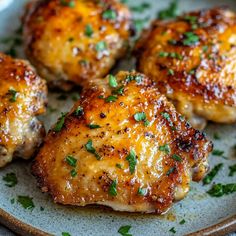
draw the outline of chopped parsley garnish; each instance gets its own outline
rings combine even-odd
[[[182,122],[185,121],[185,117],[182,115],[180,115],[179,118]]]
[[[105,97],[105,102],[110,103],[110,102],[114,102],[119,98],[116,96],[111,95],[109,96],[106,98]]]
[[[146,127],[150,125],[150,121],[146,120],[144,122],[144,126]]]
[[[206,45],[205,44],[202,48],[203,52],[207,52],[207,51],[209,47]]]
[[[78,106],[75,111],[74,114],[77,116],[82,116],[84,112],[83,113],[83,108],[80,106]]]
[[[188,74],[193,75],[196,73],[196,69],[191,69]]]
[[[67,232],[62,232],[62,236],[71,236],[71,234]]]
[[[186,32],[185,34],[184,32],[185,39],[183,41],[183,45],[188,46],[194,45],[199,42],[199,38],[198,35],[197,35],[193,32]]]
[[[12,102],[16,102],[17,94],[18,92],[17,91],[13,89],[10,89],[9,88],[8,93],[10,96],[10,97],[9,101]]]
[[[66,100],[67,98],[68,97],[64,94],[60,94],[62,95],[57,96],[57,100]]]
[[[168,231],[175,234],[176,232],[175,228],[173,227]]]
[[[170,58],[175,58],[181,60],[183,59],[183,56],[176,52],[170,52],[169,55]]]
[[[119,95],[123,95],[124,93],[124,86],[122,86],[112,91],[113,94]]]
[[[222,156],[224,153],[224,151],[215,149],[215,150],[212,151],[212,155],[217,156]]]
[[[13,197],[10,201],[11,204],[14,204],[15,203],[15,199]]]
[[[129,231],[131,228],[131,226],[129,225],[124,225],[126,226],[121,226],[118,231],[118,233],[122,235],[123,236],[131,236],[133,235],[129,233]]]
[[[187,220],[183,219],[178,223],[181,225],[185,224],[187,222],[185,221]]]
[[[174,75],[174,70],[172,69],[168,69],[168,75]]]
[[[77,171],[74,169],[72,169],[70,173],[72,177],[75,177],[77,175]]]
[[[147,17],[143,19],[135,19],[133,20],[135,28],[137,32],[141,32],[144,27],[145,23],[150,19]]]
[[[73,0],[68,0],[70,1],[64,0],[60,0],[60,4],[63,6],[71,7],[71,8],[75,7],[75,1]]]
[[[78,62],[81,66],[86,67],[89,65],[89,60],[85,59],[80,59],[82,60],[78,60],[80,61]]]
[[[168,7],[169,8],[164,9],[159,12],[157,17],[159,18],[157,19],[165,20],[163,19],[175,18],[178,14],[178,4],[177,0],[173,0],[175,1],[172,1]]]
[[[87,143],[85,145],[86,150],[91,153],[95,155],[96,159],[99,160],[101,159],[100,155],[98,154],[96,150],[93,146],[92,140],[90,138]]]
[[[178,53],[174,52],[166,52],[162,51],[158,53],[159,57],[166,57],[173,58],[181,60],[183,59],[183,56]]]
[[[168,176],[175,171],[176,167],[171,167],[166,173],[167,177]]]
[[[162,57],[168,57],[169,55],[169,53],[167,52],[161,51],[160,53],[159,51],[159,56]]]
[[[176,45],[177,44],[177,40],[171,39],[167,41],[169,42],[168,43],[171,45]]]
[[[208,59],[213,59],[215,57],[211,54],[208,54],[207,58],[208,56]]]
[[[216,140],[220,140],[221,139],[219,134],[218,133],[214,133],[213,138]]]
[[[66,161],[70,166],[75,167],[76,167],[77,162],[77,158],[76,160],[72,155],[69,155],[66,157]]]
[[[80,99],[80,94],[73,94],[71,98],[73,101],[76,101]]]
[[[178,53],[174,52],[170,52],[172,53],[169,53],[169,57],[171,58],[175,58],[181,60],[183,59],[183,56]]]
[[[134,115],[134,119],[139,122],[139,121],[143,121],[146,120],[146,114],[143,112],[139,112]]]
[[[184,16],[184,20],[190,22],[191,24],[195,24],[197,20],[197,17],[196,16],[188,15],[186,16]]]
[[[198,23],[197,25],[198,21],[197,23],[197,17],[195,16],[188,15],[183,18],[183,19],[191,24],[191,27],[193,30],[198,28]]]
[[[138,188],[137,194],[141,196],[145,196],[147,192],[147,189],[145,188]]]
[[[203,183],[204,185],[209,184],[211,183],[214,178],[221,169],[223,167],[223,163],[219,163],[221,164],[218,164],[215,166],[214,167],[203,179]]]
[[[4,177],[3,175],[3,179],[2,177],[3,181],[5,181],[5,186],[10,187],[14,187],[18,182],[16,174],[12,172],[13,173],[7,173]]]
[[[179,162],[183,161],[182,160],[182,159],[179,155],[175,154],[173,154],[172,157],[173,159]]]
[[[87,24],[85,27],[85,32],[84,32],[86,36],[91,37],[92,36],[94,32],[93,33],[93,29],[91,25],[92,24]]]
[[[111,75],[109,75],[109,83],[110,87],[115,88],[118,86],[117,80],[115,76]]]
[[[170,146],[167,144],[163,144],[165,145],[159,146],[159,150],[164,152],[168,154],[169,154],[171,150],[170,151]]]
[[[112,181],[112,182],[110,186],[108,191],[109,195],[114,196],[118,195],[117,194],[117,180],[116,180]]]
[[[117,15],[116,11],[112,10],[113,9],[109,9],[105,11],[104,11],[102,15],[102,18],[106,20],[115,20],[117,16]]]
[[[21,204],[22,207],[28,210],[32,210],[35,206],[33,200],[33,198],[31,198],[28,196],[19,196],[17,197],[17,201],[20,205]]]
[[[151,123],[147,120],[146,115],[144,112],[138,112],[134,114],[134,119],[138,122],[143,121],[144,122],[144,126],[147,126]]]
[[[229,171],[229,176],[234,176],[234,175],[236,172],[236,164],[235,164],[231,166],[229,166],[229,167],[230,173]]]
[[[132,149],[131,149],[129,154],[126,158],[126,159],[129,163],[129,169],[131,174],[133,174],[135,171],[136,166],[137,162],[136,154],[134,150]]]
[[[146,2],[141,3],[140,5],[131,7],[131,10],[135,12],[142,13],[147,9],[151,8],[150,7],[150,4]]]
[[[101,128],[101,126],[96,124],[90,124],[86,125],[91,129],[94,129]]]
[[[122,169],[122,165],[119,163],[117,163],[116,166],[117,168]]]
[[[102,41],[101,41],[99,42],[95,45],[95,47],[96,51],[101,52],[99,51],[103,51],[107,49],[107,45],[106,42]]]
[[[53,130],[56,132],[60,132],[64,125],[65,121],[65,116],[68,114],[66,113],[61,113],[61,116],[58,120]]]
[[[214,197],[220,197],[224,195],[227,195],[231,193],[236,192],[236,183],[224,184],[226,185],[219,183],[214,185],[213,186],[207,193],[211,196]]]
[[[191,30],[194,30],[198,28],[198,25],[196,24],[192,24],[191,28],[193,29]]]
[[[99,95],[98,98],[100,99],[104,99],[104,95]]]
[[[130,75],[127,75],[125,79],[127,82],[136,81],[137,83],[141,83],[143,78],[143,76],[141,75],[134,75],[128,74]]]
[[[165,112],[161,112],[162,117],[168,120],[170,119],[170,117],[169,113]]]

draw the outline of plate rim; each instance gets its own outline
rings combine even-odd
[[[24,222],[7,212],[0,208],[0,224],[4,225],[6,227],[16,233],[22,236],[48,236],[52,235],[48,233]],[[222,236],[232,232],[236,231],[236,215],[234,215],[218,223],[191,233],[190,233],[185,236],[210,236],[208,235],[215,236]]]
[[[14,216],[8,212],[0,208],[0,224],[1,224],[12,231],[22,236],[48,236],[52,235],[30,224],[24,222],[20,219]],[[229,217],[219,222],[220,223],[213,224],[209,226],[191,233],[186,234],[186,236],[222,236],[233,232],[236,231],[236,214],[234,215]],[[111,211],[113,211],[112,208]]]

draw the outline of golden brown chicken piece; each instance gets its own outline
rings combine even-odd
[[[36,75],[35,71],[26,61],[20,60],[15,60],[10,57],[0,53],[0,168],[11,162],[13,158],[20,157],[24,159],[27,159],[31,157],[41,142],[45,134],[45,131],[43,125],[36,117],[36,116],[45,112],[45,106],[47,93],[46,82]]]
[[[151,81],[143,75],[133,72],[119,72],[116,77],[109,75],[104,80],[99,80],[100,84],[84,92],[82,97],[68,114],[63,114],[56,124],[50,131],[32,167],[32,172],[37,178],[43,192],[48,192],[52,195],[55,202],[59,203],[83,206],[89,204],[99,204],[109,206],[116,210],[123,211],[152,212],[165,213],[174,201],[182,199],[188,192],[191,179],[198,181],[204,176],[207,168],[207,156],[212,147],[203,134],[190,126],[175,110],[172,104],[168,102],[164,95],[161,95]]]
[[[178,111],[187,117],[191,124],[196,128],[202,129],[206,124],[206,120],[222,123],[231,123],[236,121],[236,14],[224,8],[214,8],[216,9],[204,10],[183,15],[176,20],[168,22],[164,21],[154,21],[150,30],[143,32],[143,35],[136,45],[137,65],[138,70],[149,76],[157,82],[161,92],[165,93],[167,97],[173,101]]]
[[[73,84],[86,85],[88,81],[92,80],[95,78],[105,76],[113,66],[117,59],[121,58],[126,52],[128,45],[128,40],[131,33],[131,16],[127,7],[116,0],[78,0],[74,1],[66,0],[51,0],[47,1],[43,0],[34,1],[28,7],[27,11],[24,18],[24,36],[26,53],[29,59],[43,77],[47,78],[49,84],[65,90],[72,88]]]

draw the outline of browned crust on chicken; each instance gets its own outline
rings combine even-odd
[[[159,87],[163,93],[173,100],[185,100],[191,102],[195,107],[197,103],[204,111],[199,108],[195,113],[210,120],[226,123],[231,123],[236,121],[236,24],[236,14],[227,9],[223,8],[213,8],[215,9],[204,10],[187,13],[173,21],[154,21],[150,29],[144,32],[142,37],[136,45],[137,65],[138,70],[146,74],[158,82]],[[207,109],[211,110],[211,114],[204,114],[204,113]],[[219,114],[220,109],[224,113],[225,117]]]
[[[117,59],[121,58],[126,53],[131,32],[131,16],[127,7],[115,0],[104,0],[100,1],[90,0],[81,0],[73,1],[72,7],[69,1],[52,0],[48,1],[40,0],[34,0],[28,6],[24,18],[24,39],[26,54],[30,60],[37,69],[40,75],[44,76],[49,81],[49,85],[59,87],[65,90],[72,88],[74,83],[81,85],[87,85],[87,82],[95,78],[105,76],[113,66]]]
[[[168,102],[165,96],[161,95],[151,81],[143,75],[133,72],[121,72],[116,75],[118,83],[116,88],[110,88],[107,82],[109,77],[99,81],[100,85],[96,85],[91,89],[84,91],[81,98],[65,117],[64,125],[59,132],[54,131],[57,125],[50,130],[40,151],[32,167],[32,172],[36,177],[43,192],[49,192],[57,203],[83,206],[89,204],[98,204],[111,206],[114,210],[165,213],[174,201],[179,200],[185,196],[189,189],[189,184],[191,179],[198,181],[203,177],[207,169],[207,157],[212,146],[202,133],[192,128],[175,110],[172,104]],[[132,149],[135,153],[138,161],[132,174],[127,157]],[[146,115],[146,120],[136,121],[133,114],[143,111]],[[78,161],[74,167],[70,166],[65,160],[69,154]],[[117,196],[111,196],[109,190],[116,179],[117,183]],[[96,155],[86,150],[86,144],[90,139],[96,151]],[[114,102],[107,102],[106,100],[110,95],[118,97]],[[147,192],[143,196],[137,193],[139,188],[145,188]],[[95,124],[101,126],[96,129],[89,129],[88,124]],[[117,89],[123,88],[122,94],[117,94]],[[178,161],[172,157],[176,155],[182,159]],[[76,176],[72,177],[71,171],[76,170]],[[82,108],[78,114],[78,107]]]
[[[45,134],[44,126],[41,122],[37,120],[36,116],[45,112],[45,108],[47,92],[46,82],[36,75],[35,71],[26,61],[13,59],[10,57],[0,53],[0,168],[13,160],[11,158],[20,157],[27,159],[31,157],[41,142]]]

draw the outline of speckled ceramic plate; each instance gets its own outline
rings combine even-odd
[[[132,225],[130,232],[133,236],[145,235],[154,236],[169,235],[173,234],[169,231],[173,226],[176,231],[175,235],[180,235],[189,234],[195,232],[194,235],[222,235],[228,232],[236,231],[236,194],[233,194],[219,198],[212,198],[206,193],[210,186],[203,186],[200,182],[199,184],[193,183],[189,195],[182,201],[178,203],[164,216],[137,214],[117,213],[109,209],[92,206],[84,208],[76,207],[67,207],[54,204],[51,199],[47,194],[42,194],[36,186],[36,182],[30,173],[30,163],[21,161],[12,164],[0,170],[0,222],[15,231],[23,235],[45,235],[49,234],[58,235],[62,235],[62,232],[68,232],[72,235],[116,235],[119,228],[123,225]],[[236,163],[236,157],[232,147],[236,144],[236,126],[222,126],[210,124],[205,131],[209,137],[213,139],[216,149],[224,150],[224,158],[219,156],[210,156],[211,167],[218,163],[224,163],[223,168],[216,177],[214,181],[217,183],[236,183],[236,175],[233,177],[229,177],[229,166]],[[26,0],[15,0],[11,6],[0,13],[0,38],[11,34],[19,25],[19,18]],[[67,95],[66,100],[57,100],[58,94],[52,92],[49,97],[49,108],[46,117],[42,117],[46,123],[47,128],[55,122],[61,111],[68,111],[73,102],[73,94]],[[196,9],[215,6],[219,4],[227,5],[236,10],[236,1],[232,0],[219,1],[213,0],[180,0],[180,11],[186,11],[192,9]],[[153,18],[160,9],[166,7],[170,1],[166,0],[146,0],[152,6],[141,14],[136,14],[134,18],[143,19],[149,17]],[[36,207],[32,210],[25,210],[16,200],[18,195],[31,196]],[[1,178],[10,172],[16,173],[18,180],[18,184],[12,188],[7,187]],[[128,69],[133,68],[133,62],[127,60],[119,63],[119,68]],[[127,0],[129,5],[136,6],[145,0]],[[216,131],[219,135],[221,140],[214,140],[213,137]],[[185,218],[185,224],[178,223]],[[5,50],[4,45],[1,45],[0,50]]]

